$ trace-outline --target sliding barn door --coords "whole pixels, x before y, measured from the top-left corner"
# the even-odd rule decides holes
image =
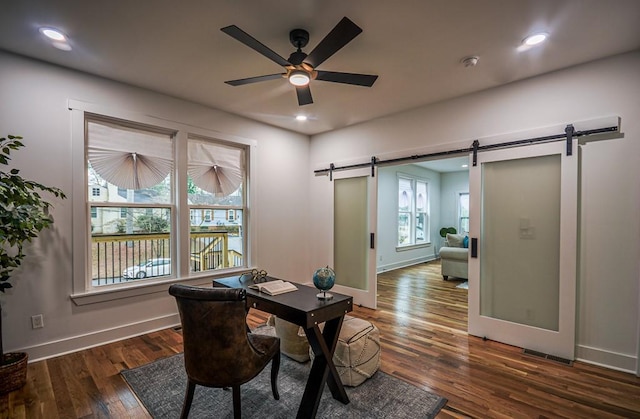
[[[334,189],[334,256],[334,269],[336,273],[336,284],[333,289],[337,292],[353,296],[353,303],[375,309],[377,304],[376,295],[377,290],[376,271],[375,229],[377,224],[377,186],[376,177],[371,176],[371,169],[335,173],[333,177]]]
[[[574,139],[572,156],[566,154],[566,143],[558,142],[478,153],[477,166],[470,168],[470,189],[471,207],[469,277],[469,333],[524,348],[573,360],[575,347],[577,203],[577,146]]]

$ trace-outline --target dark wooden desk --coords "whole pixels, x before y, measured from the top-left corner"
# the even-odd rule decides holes
[[[252,308],[273,314],[282,319],[303,327],[315,356],[300,405],[298,411],[297,418],[314,418],[316,413],[325,383],[327,383],[334,398],[345,404],[350,402],[341,381],[333,361],[333,357],[344,315],[352,310],[352,297],[331,292],[335,296],[330,300],[320,300],[316,297],[318,290],[312,287],[296,284],[299,290],[274,296],[272,296],[247,287],[253,283],[251,277],[243,277],[237,276],[213,280],[213,287],[246,288],[248,306]],[[320,331],[318,324],[325,322],[324,331]]]

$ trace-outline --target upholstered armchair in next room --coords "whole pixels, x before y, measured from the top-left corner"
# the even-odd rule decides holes
[[[447,233],[445,244],[440,250],[441,266],[441,272],[444,280],[447,280],[450,276],[462,279],[468,279],[468,236],[457,234],[453,234]]]

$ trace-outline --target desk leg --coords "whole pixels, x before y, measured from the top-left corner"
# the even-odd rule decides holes
[[[349,399],[341,382],[336,368],[333,362],[333,355],[337,342],[343,319],[343,316],[326,322],[323,333],[321,333],[317,325],[311,328],[305,329],[306,334],[310,345],[315,355],[309,376],[298,412],[297,418],[314,418],[316,414],[319,403],[325,383],[327,383],[331,391],[334,398],[345,404],[349,404]]]

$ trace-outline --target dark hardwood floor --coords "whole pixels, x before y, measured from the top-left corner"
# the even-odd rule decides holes
[[[437,418],[465,417],[484,418],[640,418],[640,377],[579,362],[569,366],[523,354],[521,349],[467,335],[467,291],[455,287],[460,281],[442,281],[437,261],[380,274],[378,278],[378,311],[356,307],[352,315],[370,320],[380,328],[382,344],[382,371],[445,397],[450,400]],[[183,349],[180,331],[167,329],[161,331],[30,364],[27,385],[22,389],[0,397],[0,418],[115,418],[150,417],[118,373],[123,369],[135,367],[179,352]],[[249,318],[250,325],[254,326],[267,320],[264,313],[252,311]]]

